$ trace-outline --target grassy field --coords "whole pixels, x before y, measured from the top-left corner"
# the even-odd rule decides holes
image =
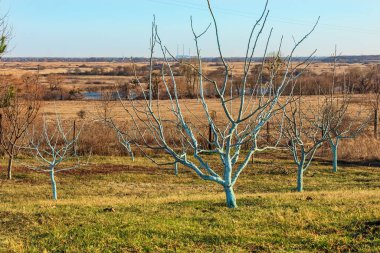
[[[48,175],[29,171],[16,164],[13,181],[7,181],[3,171],[0,178],[0,252],[249,252],[378,252],[380,245],[380,169],[375,167],[341,167],[338,174],[331,173],[329,164],[314,163],[306,175],[304,193],[294,193],[296,171],[291,161],[273,159],[263,154],[245,172],[236,186],[239,209],[231,210],[226,208],[221,187],[198,179],[192,172],[180,167],[179,177],[174,176],[171,168],[158,168],[139,157],[134,164],[126,157],[93,157],[90,165],[74,171],[57,174],[59,200],[55,203],[49,199],[51,194]],[[211,164],[214,159],[210,157]]]

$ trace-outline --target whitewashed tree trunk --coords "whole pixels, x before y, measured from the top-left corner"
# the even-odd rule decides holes
[[[51,167],[50,171],[50,175],[52,190],[52,194],[53,200],[57,200],[57,190],[55,178],[54,167]]]
[[[228,208],[237,208],[237,206],[235,194],[232,186],[225,186],[224,189],[226,196],[226,204]]]
[[[332,169],[334,173],[338,172],[338,153],[339,139],[337,139],[335,143],[331,142],[330,143],[331,150],[332,154],[332,167],[333,167]]]
[[[303,164],[302,162],[299,166],[298,164],[297,177],[297,190],[298,192],[302,192],[303,190],[303,177],[304,173]]]

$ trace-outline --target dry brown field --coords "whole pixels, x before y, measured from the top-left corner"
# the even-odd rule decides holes
[[[78,114],[80,111],[84,111],[88,117],[94,119],[101,114],[105,104],[101,101],[81,100],[83,101],[48,101],[42,102],[42,112],[49,116],[53,116],[58,112],[64,120],[70,120],[78,118]],[[199,121],[204,116],[204,110],[200,101],[196,99],[181,99],[180,104],[185,117],[192,122]],[[126,101],[121,102],[119,101],[111,101],[108,105],[111,115],[120,120],[127,117],[124,106],[132,111],[132,106],[130,102]],[[370,111],[367,98],[365,95],[356,95],[352,100],[352,105],[349,107],[353,114],[359,110]],[[220,104],[220,99],[206,99],[210,111],[215,111],[219,120],[221,121],[225,121],[223,109]],[[302,99],[308,102],[307,103],[311,110],[315,109],[316,110],[323,105],[323,97],[313,96],[306,96]],[[162,100],[159,102],[160,106],[160,112],[163,118],[173,117],[170,109],[172,103],[168,100]],[[236,112],[239,106],[238,101],[234,101],[232,112]],[[143,106],[144,101],[138,101],[133,103],[137,107]],[[246,100],[250,100],[248,96]]]
[[[126,63],[116,62],[3,62],[1,66],[1,70],[2,74],[12,74],[18,76],[20,76],[26,73],[35,73],[39,70],[40,75],[52,74],[50,73],[64,74],[68,73],[68,70],[77,68],[83,71],[86,70],[90,70],[95,67],[101,67],[107,69],[111,69],[120,66],[127,66],[131,64],[127,62]],[[332,63],[323,63],[317,62],[310,65],[309,69],[317,73],[330,72],[332,68]],[[343,72],[350,68],[365,68],[366,64],[360,63],[337,63],[336,68],[336,72]],[[233,68],[237,74],[242,74],[244,62],[231,62],[229,63]],[[204,63],[206,71],[210,71],[215,70],[220,66],[214,63]],[[140,66],[150,64],[147,62],[145,63],[137,63],[137,66]]]
[[[2,65],[1,70],[2,74],[9,74],[19,77],[26,73],[41,73],[42,83],[47,85],[45,76],[52,73],[67,74],[64,85],[69,89],[73,87],[83,89],[105,85],[111,86],[118,80],[132,79],[128,76],[77,75],[72,73],[72,69],[79,69],[82,71],[88,71],[94,68],[99,67],[110,70],[123,64],[124,63],[100,62],[7,62]],[[86,122],[93,122],[102,117],[104,102],[82,99],[78,100],[50,101],[43,101],[41,111],[46,116],[52,118],[58,113],[63,120],[71,122],[80,119],[79,112],[84,112]],[[347,144],[341,150],[341,156],[350,159],[359,160],[364,157],[367,159],[380,158],[380,143],[374,140],[372,135],[373,127],[371,123],[365,134],[360,140],[361,146],[352,140],[347,140]],[[206,123],[204,111],[200,102],[196,99],[181,99],[181,106],[186,119],[206,132],[208,127],[204,122]],[[357,112],[361,110],[366,111],[359,116],[364,117],[370,113],[369,99],[367,95],[355,95],[350,106],[351,117],[358,121]],[[101,150],[102,142],[107,141],[107,138],[114,138],[112,132],[99,126],[83,131],[84,138],[89,139],[89,145],[94,145],[92,138],[95,133],[99,139]],[[218,125],[222,126],[227,122],[218,99],[214,98],[210,98],[206,100],[211,111],[216,111]],[[109,105],[111,115],[118,121],[125,121],[129,118],[119,101],[112,101]],[[319,73],[328,72],[332,72],[332,65],[325,63],[315,63],[310,66],[310,70]],[[303,98],[313,109],[317,109],[323,105],[323,98],[316,96],[306,96]],[[172,119],[173,115],[170,111],[170,102],[167,100],[161,100],[160,105],[162,117]],[[365,64],[337,64],[337,72],[342,72],[352,68],[366,68]],[[242,73],[243,63],[239,62],[232,63],[237,74]],[[207,63],[206,71],[213,71],[221,67],[214,63]],[[235,113],[238,105],[237,101],[232,106]],[[138,63],[138,66],[145,66],[149,63]],[[131,110],[131,105],[126,102],[126,106]],[[142,101],[137,101],[136,105],[143,103]],[[111,154],[115,151],[113,149],[108,152]],[[273,127],[270,131],[277,131]],[[360,147],[361,151],[357,151]]]
[[[131,63],[109,62],[3,62],[0,68],[0,74],[5,75],[12,75],[16,77],[20,77],[25,74],[35,74],[39,73],[41,77],[40,83],[47,85],[46,76],[50,74],[65,74],[66,78],[64,82],[63,87],[67,90],[75,88],[83,90],[88,90],[95,89],[99,86],[111,86],[120,81],[130,81],[134,76],[120,76],[98,75],[79,75],[75,74],[75,71],[85,72],[86,71],[90,71],[95,68],[101,68],[106,71],[108,71],[118,67],[131,66]],[[333,66],[329,63],[312,63],[308,69],[316,74],[331,73]],[[338,63],[336,66],[336,73],[342,73],[351,68],[365,69],[368,65],[359,63],[352,64]],[[237,76],[242,75],[244,63],[242,62],[231,62],[230,64],[233,69],[233,73]],[[204,69],[205,73],[215,71],[222,66],[214,63],[205,63]],[[150,63],[146,62],[147,63],[136,63],[137,67],[147,66]]]
[[[11,75],[15,77],[20,77],[25,74],[40,74],[40,82],[44,85],[48,85],[46,80],[48,75],[53,73],[66,75],[63,86],[66,91],[76,88],[83,92],[95,90],[99,87],[111,87],[120,80],[129,81],[134,77],[132,76],[92,75],[78,75],[74,73],[90,71],[95,68],[101,68],[106,71],[125,66],[131,66],[131,63],[109,62],[3,62],[0,68],[0,74],[5,75]],[[54,115],[58,112],[63,119],[72,120],[77,118],[80,111],[85,112],[88,119],[95,119],[99,114],[102,109],[102,102],[90,100],[85,97],[77,100],[51,101],[44,101],[42,104],[42,111],[47,115]],[[201,105],[198,99],[182,99],[181,102],[185,116],[193,122],[201,121],[204,113]],[[322,63],[316,62],[309,65],[309,70],[317,74],[326,73],[331,73],[333,69],[333,65],[329,63]],[[216,111],[219,121],[223,124],[226,120],[218,99],[211,98],[207,100],[210,111]],[[355,95],[352,101],[354,105],[352,110],[356,111],[360,109],[369,110],[367,95]],[[353,68],[360,69],[368,68],[370,65],[358,63],[353,64],[337,63],[336,68],[336,73],[341,73]],[[110,103],[111,113],[117,118],[121,120],[126,118],[125,111],[119,102],[115,101]],[[318,96],[310,96],[303,98],[312,104],[317,108],[323,104],[323,98],[318,98]],[[242,75],[244,62],[232,62],[231,65],[236,76]],[[170,102],[163,99],[160,103],[163,117],[168,117]],[[221,67],[220,64],[210,63],[205,63],[205,72],[211,72],[216,70]],[[137,63],[136,67],[140,67],[149,66],[147,61],[142,63]],[[238,102],[233,103],[233,111],[237,110]]]

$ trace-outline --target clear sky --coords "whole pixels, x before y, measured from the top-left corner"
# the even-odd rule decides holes
[[[180,54],[184,44],[186,53],[195,51],[189,19],[193,15],[195,26],[199,31],[208,25],[211,20],[207,11],[206,0],[9,0],[0,0],[2,13],[8,13],[8,19],[13,28],[13,41],[8,56],[27,57],[113,57],[148,56],[149,48],[150,27],[153,14],[156,15],[161,37],[170,50],[175,54],[179,44]],[[274,35],[269,49],[275,52],[281,35],[284,35],[283,55],[293,44],[293,37],[298,40],[311,28],[317,17],[321,16],[320,24],[312,36],[297,52],[298,57],[306,55],[318,48],[317,55],[326,56],[333,53],[336,44],[339,52],[346,55],[373,54],[380,54],[380,0],[270,0],[269,8],[271,12],[264,34],[268,34],[270,28],[274,26]],[[222,48],[226,56],[244,56],[246,42],[252,25],[258,17],[264,5],[265,0],[212,0],[221,32]],[[213,56],[217,53],[212,29],[200,41],[203,56]],[[263,49],[264,43],[260,43],[259,52]]]

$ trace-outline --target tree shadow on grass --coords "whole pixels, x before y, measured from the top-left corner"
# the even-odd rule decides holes
[[[380,167],[380,160],[374,159],[372,160],[353,161],[341,160],[338,161],[338,166],[351,167]],[[321,158],[315,158],[314,161],[318,162],[322,165],[327,166],[331,166],[331,162],[332,161]]]
[[[369,220],[357,221],[350,224],[347,228],[347,229],[350,233],[352,237],[357,238],[365,239],[369,241],[373,241],[373,242],[377,241],[377,245],[380,246],[380,219],[375,219],[373,220]]]

